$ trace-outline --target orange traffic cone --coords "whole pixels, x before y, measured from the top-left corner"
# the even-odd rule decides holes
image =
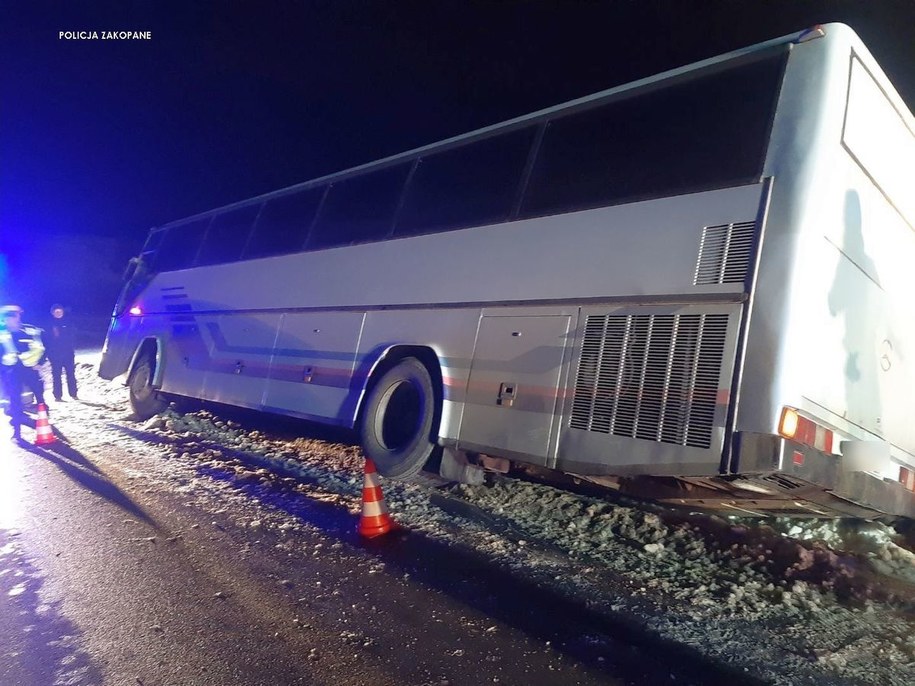
[[[397,528],[396,524],[390,517],[383,495],[375,465],[372,460],[366,458],[365,465],[362,504],[362,513],[358,528],[358,532],[363,536],[371,538],[383,535]]]
[[[39,404],[36,425],[36,434],[35,445],[45,445],[54,443],[56,439],[50,424],[47,408],[44,404]]]

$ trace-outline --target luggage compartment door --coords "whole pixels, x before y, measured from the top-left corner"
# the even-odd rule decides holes
[[[564,357],[569,336],[570,315],[492,316],[485,315],[481,318],[470,371],[466,398],[459,438],[459,448],[484,452],[490,448],[497,454],[508,456],[516,455],[528,462],[545,464],[550,453],[555,450],[559,387]]]

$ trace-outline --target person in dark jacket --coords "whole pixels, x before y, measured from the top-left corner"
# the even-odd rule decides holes
[[[47,357],[51,364],[52,374],[53,395],[58,402],[63,400],[62,375],[66,373],[68,395],[74,399],[78,399],[77,383],[75,373],[75,350],[74,331],[69,325],[62,305],[56,304],[51,307],[52,320],[44,335],[44,341]]]

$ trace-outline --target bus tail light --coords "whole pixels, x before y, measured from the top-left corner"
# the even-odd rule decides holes
[[[915,491],[915,470],[900,466],[899,471],[899,480],[906,489],[911,491]]]
[[[139,306],[135,305],[129,309],[129,314],[135,316],[141,316],[142,314],[142,310]]]
[[[784,437],[814,448],[825,453],[832,453],[834,441],[833,432],[802,416],[794,408],[785,407],[782,411],[779,427],[779,433]]]

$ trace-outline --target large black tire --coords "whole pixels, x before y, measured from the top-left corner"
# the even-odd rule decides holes
[[[146,420],[163,411],[167,405],[167,401],[159,395],[158,391],[152,385],[154,370],[154,364],[151,354],[145,353],[137,361],[128,378],[128,383],[130,403],[135,417],[140,420]]]
[[[366,457],[373,460],[380,475],[393,479],[409,480],[420,472],[436,448],[433,435],[436,412],[436,396],[430,373],[418,358],[407,357],[383,374],[374,385],[368,395],[359,428],[361,443]]]

